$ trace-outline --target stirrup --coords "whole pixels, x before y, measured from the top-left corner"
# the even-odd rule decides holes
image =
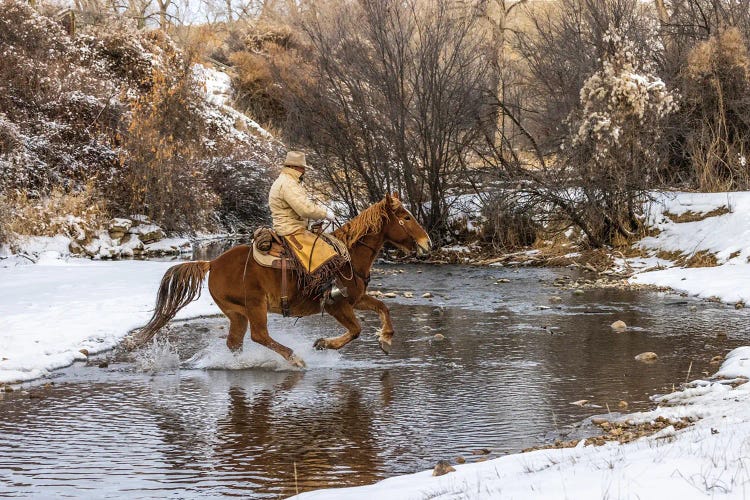
[[[335,283],[331,288],[329,292],[329,296],[330,300],[334,302],[344,298],[348,297],[348,291],[344,288],[339,288]]]

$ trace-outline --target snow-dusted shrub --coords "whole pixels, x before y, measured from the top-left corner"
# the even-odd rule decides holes
[[[562,151],[564,167],[558,180],[563,188],[568,183],[569,189],[557,199],[586,234],[593,245],[611,244],[619,238],[629,239],[641,226],[638,212],[647,192],[658,184],[657,172],[665,162],[667,149],[663,141],[663,128],[666,118],[677,109],[676,96],[653,71],[629,40],[612,27],[604,38],[608,46],[600,68],[586,80],[580,92],[580,109],[569,117],[571,134]]]
[[[691,49],[681,75],[684,110],[680,117],[687,126],[685,147],[690,158],[697,187],[702,190],[720,191],[750,188],[750,168],[747,164],[750,150],[750,57],[747,47],[747,41],[739,29],[732,27],[722,31]]]
[[[53,188],[49,194],[42,197],[30,197],[22,192],[14,192],[0,196],[0,216],[2,216],[2,227],[0,233],[4,232],[7,240],[14,234],[51,236],[61,234],[75,238],[82,232],[90,232],[99,227],[106,218],[106,208],[93,184],[89,183],[80,191],[66,191],[58,187]]]
[[[255,24],[236,34],[223,50],[222,54],[235,69],[235,75],[232,82],[236,92],[235,102],[239,108],[250,112],[254,118],[265,124],[272,123],[277,126],[282,125],[286,116],[286,110],[284,89],[279,83],[276,73],[283,72],[290,65],[298,66],[300,62],[294,51],[302,46],[299,37],[289,26],[281,24],[271,24],[262,20]]]
[[[175,79],[158,71],[153,71],[150,91],[134,99],[130,105],[131,120],[123,141],[120,160],[122,166],[114,185],[118,188],[114,197],[123,213],[141,213],[160,223],[167,230],[191,231],[197,228],[207,228],[211,226],[217,198],[207,182],[205,169],[203,161],[207,155],[203,143],[203,124],[198,118],[195,107],[203,103],[192,77],[192,71],[187,67],[181,78]]]
[[[107,198],[106,208],[112,217],[144,212],[166,229],[195,230],[213,227],[219,202],[214,190],[227,185],[226,202],[220,205],[227,221],[232,208],[237,206],[243,219],[250,212],[245,203],[265,186],[254,176],[269,162],[267,140],[238,130],[234,124],[251,122],[237,112],[206,102],[207,96],[193,75],[191,61],[163,31],[138,31],[124,21],[108,20],[93,26],[81,25],[74,39],[52,18],[46,17],[22,0],[0,0],[0,195],[12,201],[20,200],[24,207],[55,207],[46,201],[60,194],[75,195],[92,186],[92,203]],[[36,217],[24,210],[21,219],[29,221],[12,225],[18,230],[47,235],[51,227],[47,216]],[[233,170],[215,170],[209,179],[207,168],[225,161],[238,167]],[[251,182],[241,170],[244,161],[253,166]],[[246,157],[233,156],[235,150],[248,152]],[[245,185],[242,195],[234,194],[238,185]],[[216,178],[223,174],[232,177],[232,182]]]
[[[262,158],[258,159],[256,154],[246,149],[242,151],[237,151],[233,156],[224,158],[217,158],[211,161],[208,168],[208,174],[211,185],[221,200],[220,212],[223,225],[235,231],[240,230],[248,233],[252,228],[270,224],[270,214],[268,206],[268,190],[273,179],[269,174],[266,161]]]

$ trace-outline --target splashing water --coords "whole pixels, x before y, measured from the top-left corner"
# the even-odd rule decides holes
[[[180,359],[176,347],[166,338],[161,338],[157,337],[143,348],[135,353],[135,365],[138,370],[143,372],[152,373],[177,370],[180,366]]]

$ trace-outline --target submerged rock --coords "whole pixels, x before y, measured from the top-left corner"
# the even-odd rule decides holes
[[[451,472],[454,472],[455,470],[447,461],[441,460],[436,465],[433,471],[433,476],[441,476]]]
[[[627,402],[623,400],[621,400],[618,404],[618,408],[622,410],[626,410],[628,407],[629,406]]]
[[[635,358],[634,359],[641,362],[652,362],[657,360],[658,358],[657,354],[653,352],[645,352],[635,356]]]
[[[627,325],[624,321],[618,320],[617,320],[610,325],[613,330],[616,331],[621,332],[627,330]]]
[[[562,298],[559,296],[553,296],[549,297],[549,302],[552,303],[560,303],[562,302]]]

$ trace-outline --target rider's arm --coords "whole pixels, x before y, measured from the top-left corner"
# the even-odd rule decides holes
[[[290,183],[284,186],[284,199],[295,212],[301,217],[309,219],[325,219],[327,214],[327,209],[316,204],[309,198],[303,186],[299,183]]]

